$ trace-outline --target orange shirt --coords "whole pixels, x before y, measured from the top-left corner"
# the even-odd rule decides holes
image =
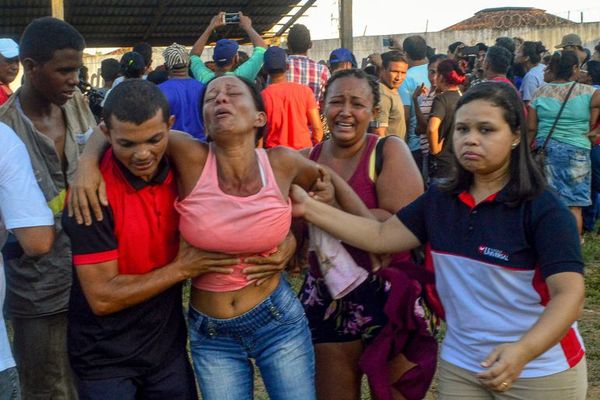
[[[300,149],[308,147],[312,147],[311,132],[309,128],[309,112],[318,108],[312,91],[308,86],[289,82],[283,82],[269,85],[262,93],[262,96],[267,115],[267,130],[265,147],[270,148],[280,145],[296,149]]]

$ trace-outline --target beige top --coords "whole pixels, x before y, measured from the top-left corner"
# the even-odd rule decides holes
[[[380,92],[379,113],[375,120],[379,122],[379,127],[387,127],[386,135],[396,135],[404,139],[406,135],[406,125],[404,111],[404,106],[397,90],[388,88],[385,84],[379,82]]]

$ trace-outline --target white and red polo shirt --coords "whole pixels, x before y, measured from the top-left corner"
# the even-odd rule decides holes
[[[478,373],[484,370],[480,364],[497,345],[517,341],[534,325],[544,311],[550,297],[545,279],[554,274],[564,272],[584,273],[578,233],[573,216],[554,193],[547,190],[532,200],[513,206],[506,203],[507,194],[505,189],[477,204],[469,193],[450,193],[432,186],[428,191],[412,203],[398,212],[397,216],[426,247],[426,264],[435,271],[436,290],[448,325],[441,352],[442,359],[461,368]],[[519,377],[526,378],[545,376],[566,370],[576,365],[586,352],[575,322],[560,342],[526,365]]]

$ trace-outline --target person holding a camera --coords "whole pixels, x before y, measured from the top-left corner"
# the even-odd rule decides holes
[[[246,16],[241,12],[235,13],[229,13],[221,12],[213,17],[206,29],[193,46],[191,52],[191,70],[194,77],[199,81],[205,84],[216,76],[228,74],[233,74],[242,77],[251,81],[255,79],[263,64],[263,57],[267,46],[263,39],[254,29],[250,18]],[[247,61],[240,65],[238,53],[239,46],[237,42],[229,39],[222,39],[218,40],[214,49],[213,58],[216,68],[214,72],[206,66],[200,57],[211,34],[217,28],[229,24],[238,24],[247,34],[254,47],[253,53]]]

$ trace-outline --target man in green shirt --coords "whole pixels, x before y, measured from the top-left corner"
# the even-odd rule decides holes
[[[254,47],[253,55],[243,64],[239,65],[238,46],[237,42],[226,39],[222,39],[218,41],[214,50],[213,59],[217,68],[215,72],[211,71],[204,63],[200,57],[209,38],[213,30],[221,26],[225,25],[224,18],[224,11],[214,16],[204,32],[195,43],[191,51],[191,71],[195,78],[202,83],[206,83],[214,77],[226,74],[233,74],[254,81],[263,64],[263,56],[266,50],[267,45],[262,38],[254,29],[250,18],[239,12],[239,25],[248,35]]]

